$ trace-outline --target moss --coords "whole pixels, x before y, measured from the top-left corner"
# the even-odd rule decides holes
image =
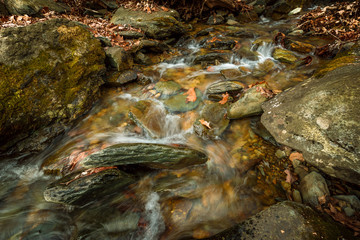
[[[57,29],[58,34],[52,45],[48,46],[37,54],[31,59],[24,60],[20,65],[0,64],[0,72],[1,76],[0,87],[0,135],[10,136],[26,130],[34,130],[55,121],[60,122],[72,121],[85,112],[95,99],[98,87],[102,84],[102,80],[100,76],[105,70],[104,61],[105,55],[98,40],[94,39],[88,31],[79,26],[74,26],[60,25]],[[25,47],[32,48],[34,43],[29,42]]]
[[[344,56],[336,58],[328,63],[325,67],[321,68],[314,76],[317,78],[321,78],[322,77],[327,73],[336,69],[340,67],[342,67],[346,65],[358,62],[360,62],[360,58],[356,56],[352,55],[346,55],[348,56]]]

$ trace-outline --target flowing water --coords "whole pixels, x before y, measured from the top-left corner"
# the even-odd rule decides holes
[[[257,51],[258,59],[254,60],[232,56],[230,61],[208,66],[192,65],[193,58],[207,50],[200,48],[199,41],[192,40],[178,49],[177,56],[143,70],[146,75],[152,78],[153,83],[143,86],[134,82],[121,89],[105,89],[102,100],[94,106],[89,114],[59,140],[38,156],[22,159],[7,159],[0,161],[0,239],[169,239],[204,238],[223,230],[251,216],[280,199],[286,198],[286,194],[279,183],[285,176],[282,171],[287,167],[286,161],[281,161],[275,157],[275,152],[278,148],[255,134],[250,126],[256,118],[249,118],[231,121],[229,126],[222,136],[214,140],[204,140],[195,135],[192,125],[200,115],[202,107],[210,101],[204,98],[202,104],[194,110],[177,114],[168,112],[162,102],[153,92],[153,84],[158,81],[174,80],[185,89],[196,87],[204,93],[208,85],[221,79],[220,71],[232,69],[246,69],[248,75],[243,82],[251,85],[257,81],[266,80],[272,90],[283,90],[307,78],[318,61],[314,58],[313,65],[305,68],[292,69],[274,60],[271,55],[275,45],[269,42],[256,47],[253,41],[265,37],[272,38],[275,30],[282,26],[264,23],[257,25],[249,25],[250,32],[254,29],[263,36],[238,39],[241,44]],[[75,171],[77,161],[90,154],[115,143],[141,143],[181,144],[203,151],[210,157],[207,163],[176,170],[154,170],[131,167],[122,169],[138,176],[138,181],[124,190],[93,201],[84,206],[70,206],[46,202],[43,197],[43,192],[47,185],[60,177],[61,173]],[[131,121],[128,116],[129,109],[139,101],[152,98],[154,105],[147,117],[159,123],[161,127],[161,138],[152,139]],[[269,58],[275,63],[274,71],[266,74],[260,79],[253,76],[253,72]],[[276,164],[277,179],[264,171],[271,169],[271,164]],[[226,31],[225,27],[219,26],[218,33]],[[257,168],[249,169],[254,163],[258,163]]]

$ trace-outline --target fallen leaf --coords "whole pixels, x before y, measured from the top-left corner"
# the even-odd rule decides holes
[[[283,172],[285,172],[287,176],[286,177],[286,182],[290,183],[291,184],[297,180],[295,176],[294,178],[294,176],[289,169],[287,169]]]
[[[200,119],[199,122],[203,125],[207,127],[209,129],[211,129],[210,124],[209,122],[204,120],[205,119]]]
[[[193,88],[195,87],[191,88],[185,93],[182,95],[187,95],[186,102],[195,102],[197,98],[196,95],[195,88]]]
[[[224,104],[228,101],[229,95],[226,91],[226,94],[222,94],[222,98],[223,97],[221,101],[219,101],[220,104]]]
[[[161,9],[166,12],[170,11],[169,10],[169,9],[163,6],[161,6]]]
[[[326,203],[326,195],[325,195],[318,197],[319,204],[322,205]]]
[[[215,68],[213,66],[209,66],[208,68],[207,66],[207,71],[210,72],[214,72]]]
[[[294,152],[290,154],[289,158],[292,162],[293,161],[296,159],[302,161],[304,161],[303,154],[302,154],[298,152]]]

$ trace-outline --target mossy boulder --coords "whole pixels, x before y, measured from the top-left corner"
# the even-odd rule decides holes
[[[130,25],[136,28],[142,29],[148,37],[156,39],[165,39],[169,38],[183,35],[186,31],[184,25],[178,21],[179,15],[175,10],[166,11],[159,11],[148,13],[141,11],[135,11],[130,9],[126,9],[121,6],[115,13],[110,21],[115,24]]]
[[[4,2],[7,8],[11,15],[33,15],[39,13],[42,8],[47,7],[53,11],[62,13],[63,12],[70,11],[70,8],[66,5],[58,1],[50,0],[5,0]]]
[[[8,28],[0,31],[0,137],[0,145],[11,142],[19,134],[26,135],[31,132],[54,123],[70,123],[87,111],[98,97],[98,88],[103,83],[102,76],[105,72],[105,55],[99,40],[95,39],[89,31],[77,23],[62,19],[55,19],[20,28]]]

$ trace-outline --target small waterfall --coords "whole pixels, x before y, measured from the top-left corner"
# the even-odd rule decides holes
[[[155,240],[159,239],[160,234],[165,230],[165,226],[163,218],[161,212],[161,210],[159,202],[160,197],[157,193],[153,192],[148,196],[146,205],[145,206],[145,212],[148,223],[149,223],[145,231],[144,235],[141,239],[151,240]]]

